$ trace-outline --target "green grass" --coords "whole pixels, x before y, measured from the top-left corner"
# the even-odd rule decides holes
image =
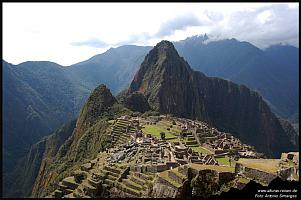
[[[223,156],[225,157],[217,158],[216,159],[220,166],[221,165],[225,165],[230,166],[229,157],[227,156]],[[234,166],[234,163],[232,163],[230,164]]]
[[[250,179],[244,178],[245,177],[241,177],[238,179],[238,183],[239,182],[247,184],[249,181],[250,183]]]
[[[280,159],[242,159],[244,158],[237,160],[237,163],[240,163],[246,167],[252,168],[271,173],[276,174],[279,165]]]
[[[208,150],[200,146],[196,146],[198,147],[191,147],[192,149],[201,153],[207,154],[211,154],[213,153]]]
[[[173,127],[171,128],[170,127],[171,124],[172,126],[172,123],[168,121],[162,120],[158,123],[159,126],[166,129],[167,128],[169,128],[172,130],[170,131],[173,131],[179,133],[181,132],[181,130],[179,126],[177,125],[173,125]]]
[[[158,176],[162,177],[164,179],[173,185],[178,188],[181,187],[181,186],[182,185],[177,182],[171,179],[168,175],[168,170],[166,171],[164,171],[158,174]]]
[[[159,139],[161,139],[160,133],[163,132],[165,132],[165,139],[172,139],[177,137],[169,132],[171,131],[167,131],[167,130],[156,125],[145,125],[143,129],[141,130],[145,133],[150,134],[158,138]]]
[[[169,138],[167,139],[166,140],[166,141],[171,142],[179,142],[181,141],[177,138]]]
[[[203,165],[192,163],[191,163],[187,165],[191,166],[189,167],[199,170],[203,170],[208,169],[215,170],[219,172],[234,172],[234,168],[232,167],[227,166],[211,165]]]

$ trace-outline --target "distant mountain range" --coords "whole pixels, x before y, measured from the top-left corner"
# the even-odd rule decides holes
[[[264,50],[262,50],[247,42],[240,42],[234,39],[206,42],[209,39],[202,37],[192,37],[174,44],[180,55],[182,55],[194,69],[202,72],[209,76],[220,77],[240,84],[244,84],[249,87],[259,92],[269,104],[275,113],[284,118],[288,118],[297,113],[299,109],[299,83],[299,49],[295,47],[291,46],[278,45],[272,46]]]
[[[2,67],[3,71],[3,151],[4,167],[4,179],[8,178],[17,164],[18,159],[26,155],[31,145],[48,135],[64,123],[77,117],[78,113],[91,91],[97,86],[102,83],[106,84],[111,90],[114,95],[128,87],[135,73],[151,48],[131,45],[127,45],[116,48],[112,48],[102,54],[97,55],[85,61],[66,67],[47,61],[40,62],[34,61],[25,62],[18,65],[13,65],[3,61]],[[224,78],[234,82],[243,84],[259,92],[274,112],[284,118],[289,118],[297,122],[299,117],[298,108],[299,87],[298,83],[299,79],[299,49],[291,46],[278,45],[262,50],[247,42],[240,42],[234,39],[229,40],[211,41],[205,36],[195,36],[179,42],[173,42],[180,55],[184,57],[192,68],[202,72],[209,76],[214,76]]]

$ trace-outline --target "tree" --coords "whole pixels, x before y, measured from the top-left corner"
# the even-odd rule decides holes
[[[160,135],[162,140],[165,140],[165,132],[161,132]]]

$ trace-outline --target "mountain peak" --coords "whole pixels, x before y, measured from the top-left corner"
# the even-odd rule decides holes
[[[174,116],[187,118],[201,120],[213,125],[222,130],[232,132],[240,139],[254,146],[261,152],[278,157],[281,152],[287,151],[292,144],[286,137],[286,135],[279,121],[259,95],[247,88],[222,79],[206,77],[203,73],[193,71],[185,60],[179,56],[172,43],[167,41],[161,41],[149,52],[135,76],[129,88],[127,95],[129,96],[137,92],[143,95],[138,97],[142,103],[146,99],[151,109],[164,114],[173,114]],[[260,142],[255,138],[261,138]],[[282,138],[278,142],[276,138]]]
[[[131,93],[135,91],[146,94],[143,92],[152,90],[153,89],[148,87],[154,84],[159,85],[167,80],[172,80],[177,81],[181,79],[181,75],[185,74],[189,74],[191,70],[187,62],[181,57],[179,55],[173,44],[169,41],[163,40],[156,45],[147,55],[144,60],[139,70],[136,74],[127,93]]]
[[[100,85],[94,89],[80,113],[77,123],[77,127],[80,127],[80,129],[85,129],[83,128],[90,126],[88,125],[92,123],[115,103],[117,102],[117,101],[108,88],[103,84]]]
[[[174,48],[174,46],[172,42],[166,40],[162,40],[162,41],[156,44],[155,48],[160,48],[165,49],[163,48],[167,49],[170,48]]]
[[[151,50],[149,55],[151,56],[155,56],[155,58],[169,57],[179,56],[177,51],[174,46],[172,42],[165,40],[160,41],[162,42],[157,43],[157,45]]]

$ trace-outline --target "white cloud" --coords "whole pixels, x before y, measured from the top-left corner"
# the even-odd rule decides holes
[[[266,10],[257,15],[257,19],[261,24],[265,24],[267,22],[271,20],[271,15],[272,15],[270,10]]]
[[[126,44],[154,45],[162,39],[166,39],[174,41],[181,40],[193,35],[207,33],[216,38],[234,38],[251,42],[260,47],[282,42],[297,46],[299,39],[299,3],[284,4],[256,3],[140,3],[3,3],[3,56],[6,61],[16,64],[28,60],[49,60],[64,65],[69,65],[89,58],[106,50],[111,46],[116,46]]]

